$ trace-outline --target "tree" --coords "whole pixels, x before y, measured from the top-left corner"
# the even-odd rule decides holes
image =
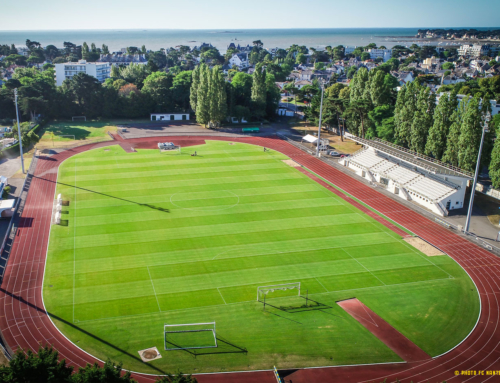
[[[176,75],[173,79],[171,90],[172,96],[174,103],[176,109],[183,111],[187,111],[190,106],[190,91],[192,79],[192,71],[182,71]]]
[[[175,375],[173,375],[169,373],[168,372],[166,376],[161,377],[156,383],[197,383],[197,380],[191,375],[185,375],[181,372],[180,371]]]
[[[296,58],[295,63],[298,64],[305,64],[307,62],[307,58],[303,53],[299,53]]]
[[[235,104],[245,106],[250,108],[251,104],[252,87],[253,81],[253,76],[243,72],[237,72],[234,76],[231,82],[231,86],[234,90]]]
[[[140,93],[140,91],[135,84],[127,84],[123,86],[118,90],[118,94],[122,97],[128,97],[132,92],[139,93]]]
[[[102,88],[100,82],[94,77],[81,72],[72,77],[71,79],[68,79],[63,82],[64,91],[72,98],[75,103],[80,114],[89,117],[94,117],[100,115],[102,102],[101,92]]]
[[[201,65],[200,72],[200,78],[199,85],[197,93],[196,118],[198,123],[206,125],[210,120],[210,102],[209,95],[210,71],[207,65]]]
[[[498,136],[494,143],[493,150],[491,156],[491,160],[489,166],[489,174],[491,178],[493,188],[500,189],[500,140]]]
[[[119,67],[117,65],[113,65],[112,64],[111,69],[110,77],[116,79],[121,78],[120,71]]]
[[[155,104],[154,111],[159,112],[164,112],[173,108],[173,105],[171,88],[173,84],[173,76],[164,72],[154,72],[147,77],[144,81],[144,85],[142,89],[141,89],[143,93],[149,95]]]
[[[364,99],[357,99],[359,100],[352,101],[346,110],[345,114],[352,116],[354,115],[359,118],[361,123],[358,135],[363,138],[365,137],[365,126],[371,106],[370,102]]]
[[[446,142],[452,122],[452,116],[458,104],[456,94],[452,93],[453,94],[446,94],[442,95],[436,108],[434,114],[434,122],[432,126],[429,130],[429,133],[425,149],[425,154],[432,156],[437,159],[441,159],[446,149]]]
[[[107,45],[106,44],[102,44],[102,54],[108,55],[109,53],[109,49]]]
[[[281,97],[281,93],[279,89],[276,84],[276,80],[274,75],[270,73],[266,73],[266,117],[269,119],[274,118],[276,111],[278,108]]]
[[[225,86],[225,81],[220,66],[215,66],[212,70],[209,79],[209,115],[210,125],[219,127],[222,121],[226,118],[227,114],[227,102]]]
[[[460,137],[462,121],[462,117],[465,110],[465,106],[466,102],[462,101],[457,109],[455,109],[452,115],[451,119],[451,123],[448,134],[446,144],[446,149],[443,155],[442,160],[455,166],[458,166],[459,141]]]
[[[429,87],[421,87],[418,95],[417,106],[411,128],[409,147],[410,149],[419,153],[424,153],[427,138],[429,131],[433,124],[433,117],[435,106],[435,97],[434,93],[431,93]]]
[[[417,96],[420,90],[419,85],[415,82],[410,82],[403,86],[398,94],[396,103],[394,119],[395,125],[395,134],[396,142],[401,145],[409,146],[411,141],[411,130],[416,110],[417,112]]]
[[[471,171],[474,171],[477,160],[482,131],[482,115],[480,107],[480,100],[478,97],[474,97],[468,102],[462,119],[461,132],[458,144],[458,164],[460,168]]]
[[[58,361],[58,352],[50,347],[47,346],[39,348],[37,355],[29,349],[25,354],[22,349],[18,349],[14,357],[10,362],[8,366],[0,366],[0,382],[6,382],[16,383],[33,382],[62,383],[68,383],[72,382],[72,376],[73,368],[67,365],[65,360]]]
[[[365,61],[370,59],[371,58],[370,53],[366,52],[362,52],[360,57],[362,61]]]
[[[132,63],[125,67],[120,70],[120,77],[126,81],[130,83],[134,83],[136,85],[140,88],[142,88],[144,80],[148,77],[149,73],[150,74],[146,65]]]
[[[96,363],[93,365],[87,364],[85,368],[80,368],[77,374],[73,378],[73,383],[135,383],[136,381],[131,377],[131,373],[127,371],[123,374],[122,364],[120,363],[116,366],[109,360],[105,362],[103,367],[101,367]]]
[[[445,70],[449,70],[454,69],[454,64],[450,62],[446,62],[442,65],[442,69]]]
[[[263,117],[265,112],[266,98],[266,82],[265,84],[266,76],[266,72],[263,68],[262,64],[257,64],[254,71],[253,76],[251,92],[251,104],[254,116],[258,118]]]
[[[394,142],[394,109],[391,105],[385,104],[380,106],[375,107],[368,115],[369,118],[375,126],[376,132],[377,137],[378,137],[389,142]]]
[[[197,100],[198,91],[200,79],[200,72],[203,64],[198,66],[193,70],[192,75],[192,79],[190,91],[190,103],[191,109],[195,112],[196,112]]]
[[[390,90],[386,86],[385,81],[385,77],[386,77],[385,73],[381,71],[377,71],[370,79],[369,89],[371,100],[374,106],[380,106],[385,104],[389,102],[390,98]]]

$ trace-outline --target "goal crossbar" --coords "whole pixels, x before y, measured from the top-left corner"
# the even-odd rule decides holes
[[[172,324],[164,324],[164,348],[166,351],[177,350],[195,349],[214,348],[218,348],[216,333],[216,322],[202,322],[200,323]],[[176,347],[168,347],[167,344],[168,343],[167,334],[186,333],[196,333],[199,332],[211,332],[213,336],[214,345],[198,346],[187,346],[185,347],[174,345]],[[187,327],[185,330],[173,328]],[[205,327],[207,328],[194,328],[195,326]]]
[[[292,283],[278,284],[274,285],[260,286],[257,289],[257,301],[260,301],[261,297],[261,294],[266,295],[271,292],[278,291],[282,291],[296,289],[298,290],[298,294],[296,295],[300,296],[300,289],[301,283],[299,282],[294,282]]]

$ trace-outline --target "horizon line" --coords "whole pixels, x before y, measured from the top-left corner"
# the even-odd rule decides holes
[[[47,32],[78,31],[129,31],[134,30],[141,31],[220,31],[228,33],[235,31],[271,30],[323,30],[327,29],[332,30],[367,29],[493,29],[491,30],[500,29],[500,26],[483,27],[473,26],[459,26],[451,27],[447,26],[433,27],[425,27],[409,26],[401,27],[328,27],[294,28],[227,28],[227,30],[224,28],[215,29],[207,28],[149,28],[145,29],[140,27],[123,29],[111,28],[98,29],[94,28],[90,29],[8,29],[4,30],[0,29],[0,33],[5,32],[38,32],[42,31]]]

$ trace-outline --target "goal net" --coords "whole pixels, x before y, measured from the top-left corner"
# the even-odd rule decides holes
[[[179,151],[177,152],[181,153],[181,146],[175,144],[171,142],[167,142],[163,143],[158,143],[158,147],[160,151],[160,153],[166,152]]]
[[[86,116],[73,116],[72,119],[72,121],[86,121]]]
[[[257,287],[257,301],[264,303],[266,299],[274,298],[291,297],[295,297],[300,296],[300,282],[295,282],[291,283],[263,286]]]
[[[164,349],[167,351],[176,350],[195,349],[214,348],[218,347],[216,335],[216,322],[208,322],[204,323],[172,324],[164,325]]]

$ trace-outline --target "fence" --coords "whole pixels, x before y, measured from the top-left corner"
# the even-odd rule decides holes
[[[21,192],[15,205],[14,211],[11,218],[0,248],[0,257],[2,257],[7,242],[16,231],[16,227],[14,225],[15,216],[18,211],[20,204],[22,200],[22,193],[27,192],[26,187],[27,182],[31,175],[34,171],[36,167],[36,159],[37,151],[36,149],[33,155],[33,159],[28,169],[26,177],[22,187]],[[3,276],[5,269],[4,267],[0,272],[0,282]]]

